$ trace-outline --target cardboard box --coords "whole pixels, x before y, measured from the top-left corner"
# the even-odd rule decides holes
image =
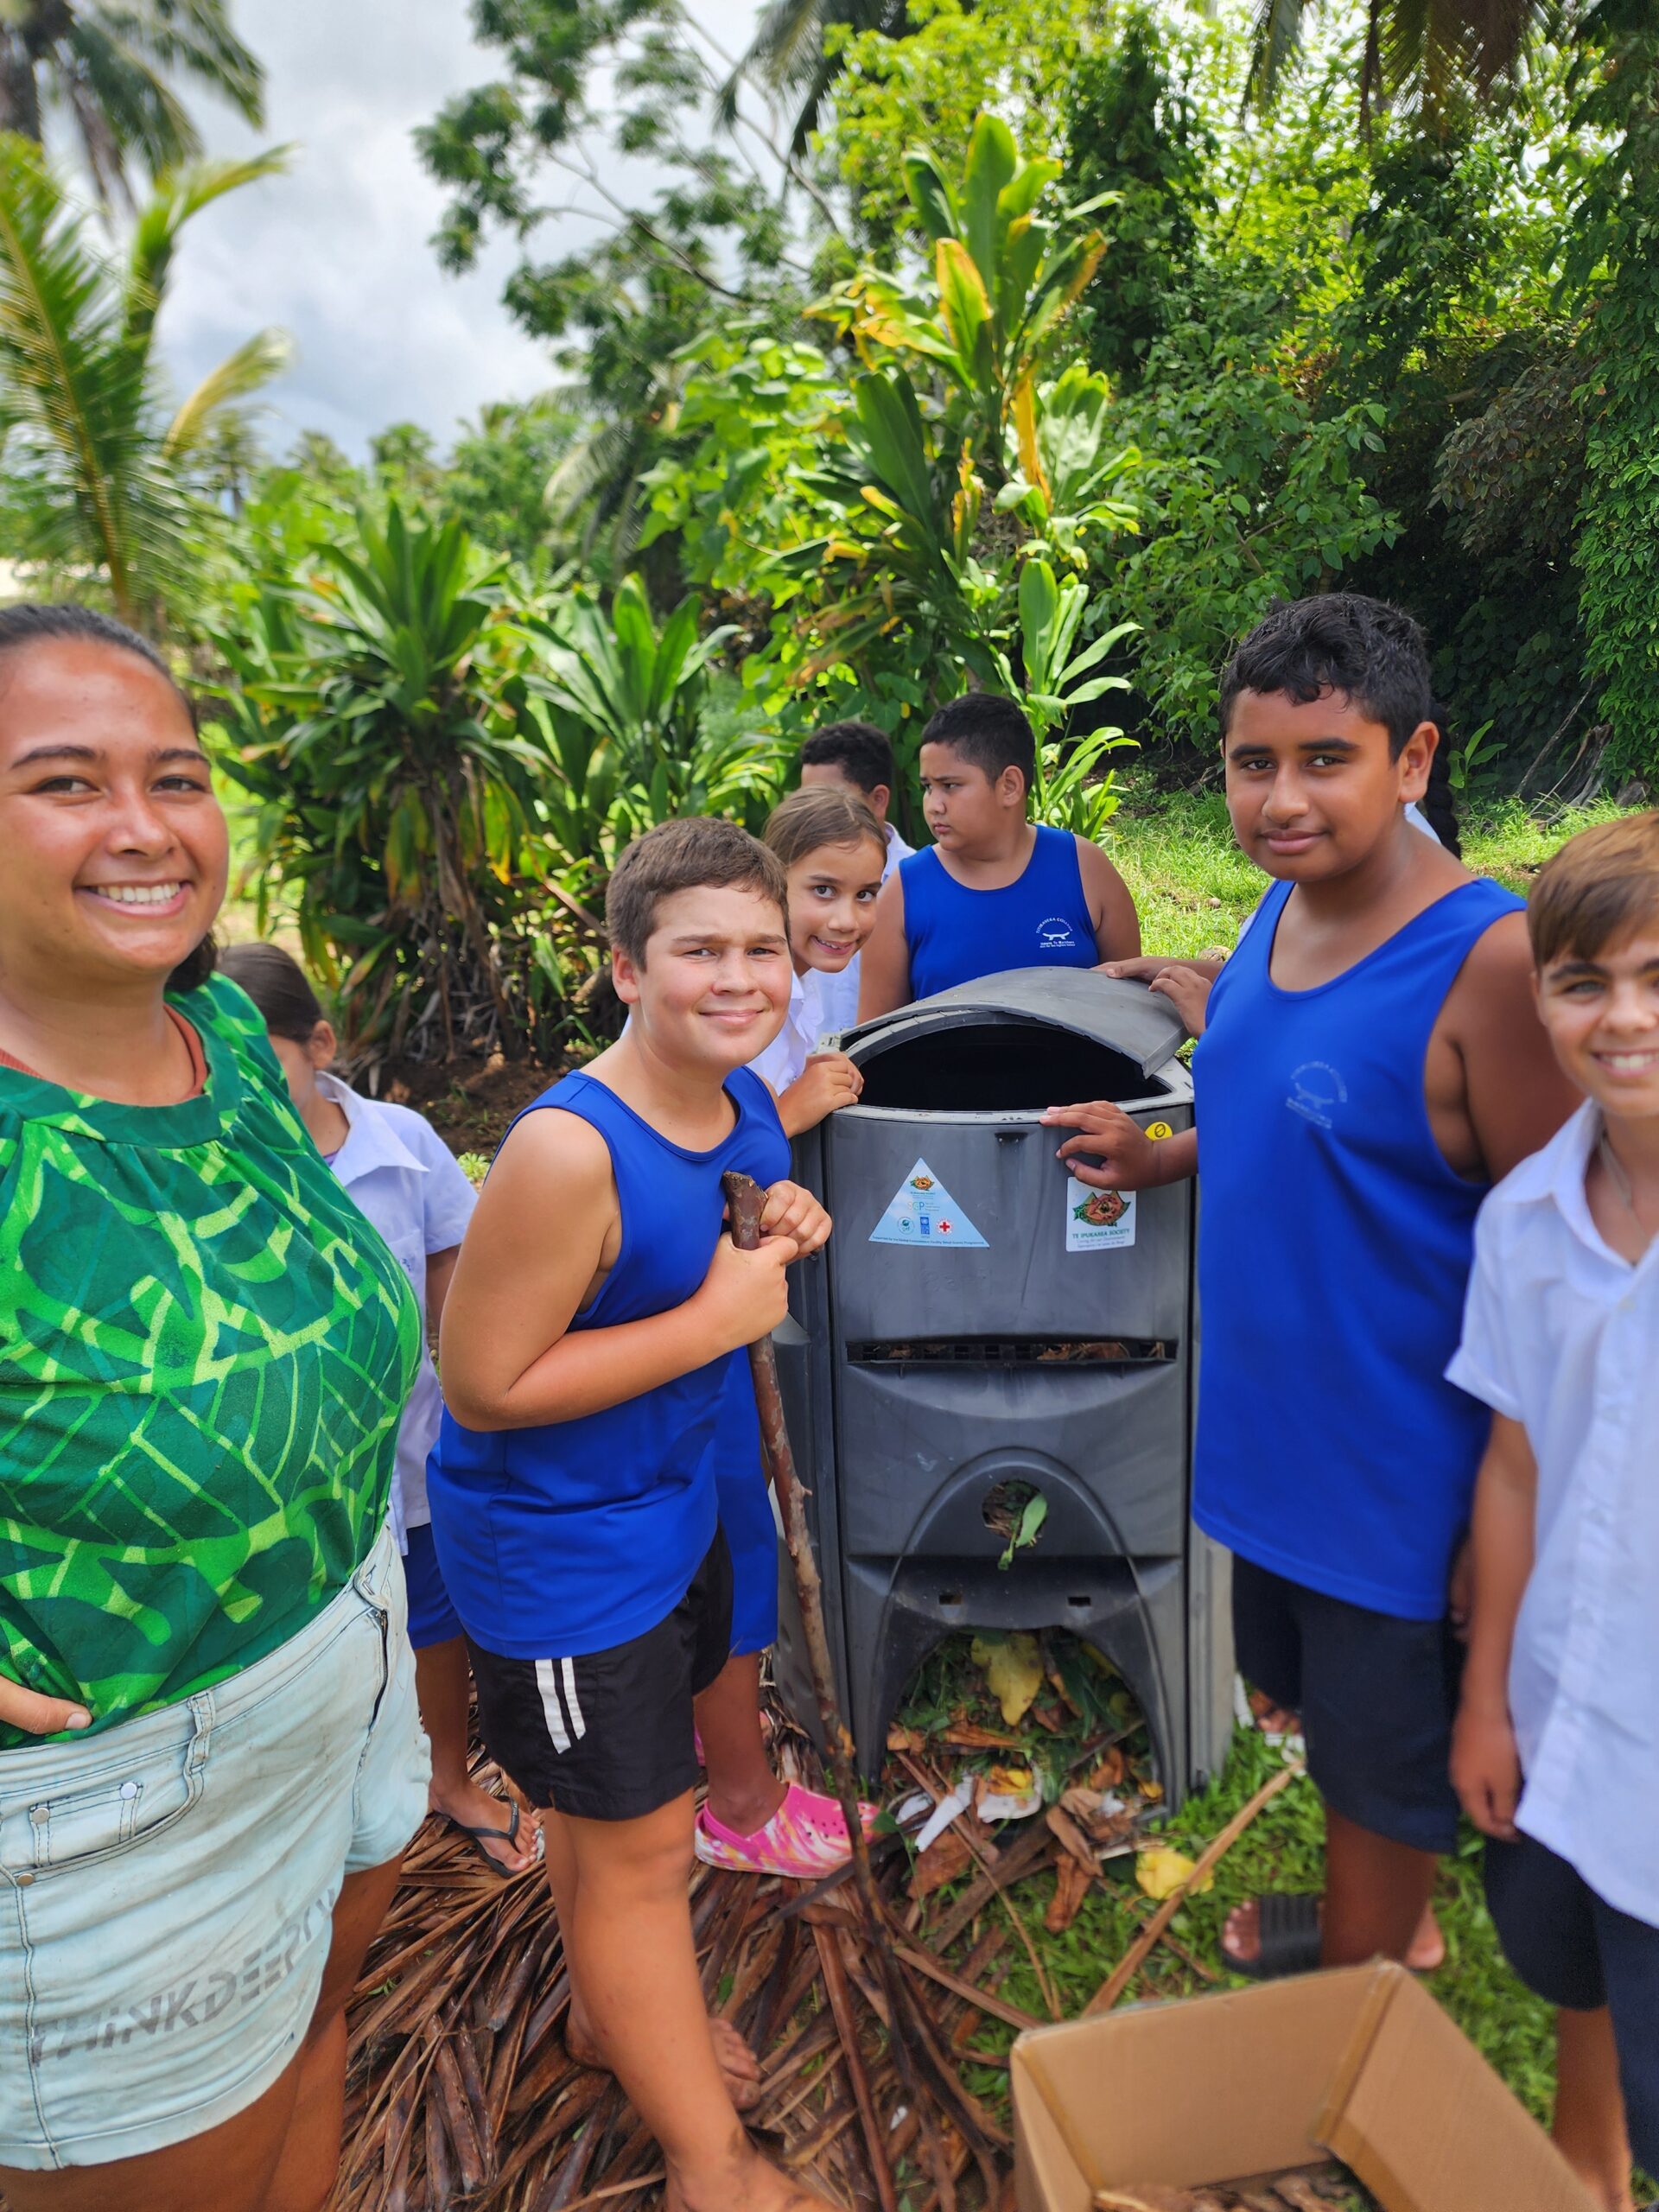
[[[1427,1992],[1400,1966],[1381,1962],[1173,2002],[1135,2007],[1021,2034],[1012,2049],[1019,2212],[1090,2212],[1095,2190],[1143,2183],[1190,2188],[1301,2166],[1325,2156],[1340,2158],[1389,2212],[1595,2212],[1590,2199],[1547,2136]]]

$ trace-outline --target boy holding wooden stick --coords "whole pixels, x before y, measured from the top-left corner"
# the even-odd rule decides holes
[[[1111,1103],[1050,1109],[1070,1172],[1096,1187],[1135,1190],[1204,1171],[1198,1274],[1205,1327],[1194,1471],[1194,1518],[1235,1554],[1234,1621],[1241,1671],[1279,1706],[1300,1713],[1328,1821],[1325,1896],[1270,1896],[1239,1908],[1223,1936],[1228,1963],[1256,1977],[1384,1955],[1430,1967],[1444,1950],[1429,1909],[1436,1857],[1454,1844],[1459,1806],[1447,1776],[1458,1655],[1450,1591],[1484,1436],[1483,1409],[1442,1377],[1458,1336],[1478,1207],[1489,1185],[1552,1135],[1573,1102],[1531,1012],[1530,962],[1520,901],[1415,830],[1404,810],[1424,794],[1437,735],[1422,633],[1398,609],[1336,594],[1275,607],[1241,645],[1222,678],[1220,718],[1229,806],[1239,844],[1273,880],[1250,929],[1216,982],[1194,1066],[1200,1129],[1157,1144]]]
[[[630,846],[613,874],[606,905],[615,984],[632,1016],[624,1038],[521,1114],[502,1144],[463,1246],[443,1319],[442,1370],[448,1409],[430,1474],[430,1503],[445,1580],[468,1637],[485,1743],[541,1815],[573,1995],[566,2042],[579,2060],[611,2067],[665,2153],[669,2205],[690,2212],[799,2212],[821,2201],[759,2157],[736,2116],[758,2094],[753,2055],[703,2007],[687,1897],[693,1857],[694,1700],[720,1676],[730,1648],[732,1567],[718,1525],[711,1440],[732,1363],[785,1316],[785,1266],[826,1240],[830,1219],[811,1195],[784,1179],[790,1154],[770,1092],[746,1066],[783,1023],[791,977],[781,865],[764,846],[729,823],[695,819],[662,825]],[[722,1234],[722,1173],[746,1173],[768,1190],[760,1249],[742,1252]]]

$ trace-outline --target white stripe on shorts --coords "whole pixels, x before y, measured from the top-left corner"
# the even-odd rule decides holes
[[[567,1657],[535,1662],[535,1672],[544,1714],[556,1752],[565,1753],[585,1735],[586,1725],[577,1694],[573,1659]]]
[[[535,1672],[545,1719],[556,1751],[563,1754],[570,1749],[570,1740],[559,1700],[556,1661],[547,1660],[536,1662]],[[568,1660],[563,1663],[568,1668]]]
[[[585,1722],[577,1694],[573,1661],[567,1656],[562,1662],[564,1698],[572,1732],[576,1739],[581,1739],[585,1733]]]

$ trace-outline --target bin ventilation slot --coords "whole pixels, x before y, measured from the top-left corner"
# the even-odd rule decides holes
[[[861,1105],[912,1111],[975,1112],[1022,1111],[1092,1100],[1124,1101],[1161,1096],[1168,1087],[1157,1077],[1146,1076],[1130,1058],[1076,1032],[1045,1023],[991,1020],[968,1026],[941,1027],[859,1056],[864,1079]]]
[[[1111,1339],[988,1338],[982,1339],[922,1339],[852,1343],[847,1355],[853,1363],[868,1365],[1023,1367],[1134,1366],[1171,1361],[1175,1356],[1175,1346],[1164,1341]]]

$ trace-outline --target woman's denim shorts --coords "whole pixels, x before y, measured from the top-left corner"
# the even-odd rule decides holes
[[[101,2164],[167,2147],[207,2131],[254,2103],[296,2056],[316,2005],[343,1877],[396,1858],[425,1815],[429,1758],[418,1717],[402,1571],[395,1541],[385,1532],[352,1581],[304,1630],[221,1685],[89,1739],[0,1752],[0,2167],[37,2170]]]

